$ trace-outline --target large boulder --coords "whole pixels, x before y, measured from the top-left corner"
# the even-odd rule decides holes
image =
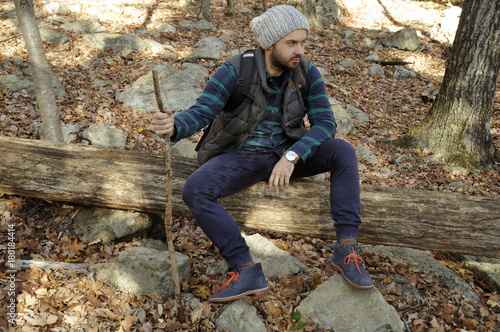
[[[143,213],[101,208],[92,207],[81,210],[76,216],[74,220],[75,230],[80,239],[84,242],[91,242],[100,240],[104,243],[109,243],[117,240],[130,238],[135,235],[147,232],[151,226],[152,222],[151,217],[147,214]]]
[[[10,89],[13,93],[18,92],[25,90],[29,93],[32,98],[36,98],[35,94],[34,85],[33,81],[31,77],[27,77],[10,74],[11,75],[0,75],[0,87],[6,88]],[[56,97],[66,97],[66,91],[56,74],[51,74],[51,79],[54,92]]]
[[[410,27],[407,27],[394,33],[382,39],[382,44],[387,47],[393,47],[398,49],[412,51],[417,50],[420,45],[420,40],[415,30]]]
[[[97,277],[125,290],[137,295],[156,292],[164,298],[168,298],[175,293],[175,286],[172,276],[172,269],[170,255],[168,251],[161,251],[150,248],[140,247],[132,247],[121,252],[116,261],[95,264],[89,267],[90,271],[96,273]],[[190,275],[190,257],[177,252],[176,257],[180,280],[188,280]]]
[[[266,332],[267,328],[257,314],[257,309],[243,299],[241,299],[226,306],[218,317],[215,322],[216,327],[220,329],[225,329],[228,331],[239,331]]]
[[[457,288],[462,295],[463,300],[468,301],[478,301],[479,297],[472,287],[463,279],[459,275],[439,261],[433,258],[421,251],[409,248],[386,246],[363,246],[362,251],[369,253],[374,253],[382,257],[396,257],[408,264],[417,264],[416,268],[420,269],[424,273],[430,276],[437,276],[441,282],[451,289]]]
[[[192,72],[187,70],[180,70],[170,66],[164,65],[156,66],[161,94],[163,100],[164,108],[169,108],[174,111],[178,111],[186,109],[196,102],[196,100],[202,91],[201,86],[202,83],[192,76]],[[131,87],[124,91],[117,93],[116,98],[124,103],[125,105],[137,110],[147,112],[154,112],[158,111],[154,90],[152,72],[149,73],[139,78]]]
[[[308,317],[318,324],[318,328],[340,331],[373,332],[380,331],[388,331],[397,332],[409,331],[406,325],[401,319],[395,308],[388,304],[380,293],[376,288],[369,290],[358,290],[347,284],[340,273],[335,273],[330,279],[320,285],[307,297],[301,302],[297,309],[304,318]]]
[[[83,35],[82,40],[86,43],[93,47],[105,51],[112,49],[115,52],[121,52],[126,53],[139,52],[145,50],[146,47],[142,39],[134,35],[130,34],[121,34],[100,33],[88,34]]]
[[[297,273],[306,268],[304,264],[294,257],[287,251],[279,249],[271,242],[259,234],[256,234],[246,238],[246,241],[250,249],[250,252],[255,262],[261,262],[264,273],[267,278],[274,277],[282,277],[288,274]]]

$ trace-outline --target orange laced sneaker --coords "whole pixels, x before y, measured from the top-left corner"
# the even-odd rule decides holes
[[[234,301],[245,296],[260,296],[269,293],[268,289],[267,282],[260,263],[258,263],[251,267],[238,272],[228,272],[231,276],[226,284],[226,288],[223,290],[212,295],[209,299],[210,302],[215,303],[225,303]]]
[[[335,270],[340,272],[345,280],[352,286],[358,289],[369,289],[373,288],[373,281],[363,264],[363,259],[360,257],[357,245],[351,243],[346,249],[337,242],[334,247],[334,253],[332,259],[332,263]]]

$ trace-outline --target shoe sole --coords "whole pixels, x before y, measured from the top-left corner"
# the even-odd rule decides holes
[[[361,286],[353,284],[349,279],[347,279],[342,269],[338,266],[332,262],[332,264],[335,270],[341,273],[342,276],[347,283],[353,287],[357,289],[364,290],[372,289],[374,286],[375,285],[367,286]]]
[[[269,292],[268,288],[264,288],[266,289],[254,290],[250,291],[240,294],[229,297],[210,299],[209,298],[209,302],[214,303],[226,303],[231,302],[246,296],[260,296],[268,294]]]

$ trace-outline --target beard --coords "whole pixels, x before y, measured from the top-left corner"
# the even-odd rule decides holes
[[[303,58],[300,56],[296,56],[286,59],[282,54],[277,51],[276,47],[273,47],[270,56],[271,63],[273,67],[279,70],[293,70],[298,66],[299,62],[295,63],[290,61],[293,59],[299,59]]]

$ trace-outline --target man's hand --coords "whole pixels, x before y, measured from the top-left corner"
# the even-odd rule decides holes
[[[154,113],[153,116],[152,124],[157,135],[161,136],[164,135],[175,136],[175,130],[173,113],[171,109],[165,109],[165,113],[159,112]]]
[[[277,193],[282,192],[289,187],[289,181],[294,169],[295,164],[289,161],[283,156],[274,167],[271,175],[269,179],[269,190],[273,190]]]

